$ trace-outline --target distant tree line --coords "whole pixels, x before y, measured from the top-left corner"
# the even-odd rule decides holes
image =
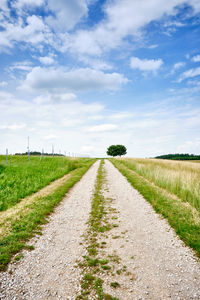
[[[188,154],[189,153],[183,154],[175,153],[177,154],[169,154],[157,156],[154,158],[159,159],[164,159],[179,160],[200,160],[200,155]]]
[[[58,153],[60,154],[56,153],[52,154],[53,153],[42,153],[38,151],[30,151],[30,155],[33,156],[37,156],[41,155],[46,156],[53,156],[51,155],[58,156],[63,156],[65,155]],[[28,155],[28,152],[23,152],[25,153],[15,153],[15,155]]]

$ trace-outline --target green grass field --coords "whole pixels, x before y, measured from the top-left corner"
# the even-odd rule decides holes
[[[30,163],[27,162],[27,157],[18,156],[20,157],[10,157],[8,166],[5,165],[5,157],[1,157],[0,190],[1,203],[3,203],[0,215],[0,270],[4,270],[14,255],[23,249],[32,249],[32,247],[27,245],[28,240],[35,235],[41,233],[41,225],[48,221],[48,216],[60,202],[71,187],[80,180],[85,173],[96,160],[87,158],[73,159],[69,159],[62,157],[45,157],[41,162],[39,157],[32,157]],[[66,174],[70,175],[65,180],[60,182],[54,186],[50,193],[38,194],[29,201],[30,197],[20,202],[25,196],[32,194],[56,179],[61,177]]]
[[[9,163],[7,167],[6,160],[5,156],[0,156],[0,211],[6,210],[14,205],[18,202],[23,198],[37,191],[48,184],[52,181],[59,178],[73,170],[79,167],[80,160],[71,160],[65,157],[43,157],[42,161],[39,157],[33,156],[29,163],[26,156],[9,156]]]
[[[128,180],[134,188],[135,188],[143,195],[145,199],[151,203],[156,212],[160,213],[167,219],[169,223],[184,242],[195,250],[199,257],[200,255],[200,166],[198,163],[190,162],[148,159],[138,159],[125,158],[121,159],[111,159],[111,161]]]

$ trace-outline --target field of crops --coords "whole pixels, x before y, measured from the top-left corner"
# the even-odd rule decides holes
[[[135,188],[143,195],[145,199],[149,201],[157,212],[161,214],[167,219],[169,223],[175,230],[182,240],[196,251],[200,257],[200,164],[198,163],[185,161],[176,161],[152,159],[141,159],[123,158],[121,159],[110,159],[113,163],[132,185]]]
[[[123,159],[124,166],[125,165],[136,172],[140,175],[152,182],[156,185],[167,190],[168,192],[172,193],[180,198],[184,202],[188,202],[200,212],[200,165],[193,162],[187,162],[165,160],[145,159]]]

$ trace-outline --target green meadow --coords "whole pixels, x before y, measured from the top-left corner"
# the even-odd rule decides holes
[[[9,157],[9,165],[5,164],[5,157],[1,156],[0,165],[0,198],[1,202],[0,223],[0,270],[5,270],[7,265],[11,260],[14,255],[23,249],[33,249],[27,242],[36,234],[41,234],[41,224],[48,222],[48,216],[60,202],[71,187],[80,180],[85,173],[96,160],[85,158],[70,159],[65,157],[44,157],[41,161],[39,157],[31,157],[30,163],[25,156],[15,156]],[[44,193],[35,193],[52,182],[53,188],[48,188],[48,191]],[[66,173],[69,175],[57,183],[56,179],[63,177]]]
[[[79,167],[81,160],[72,160],[65,157],[44,157],[41,161],[39,156],[32,156],[29,163],[27,156],[9,156],[8,165],[6,165],[6,160],[5,156],[0,156],[0,211],[3,211],[13,206],[17,203],[23,198],[37,191],[47,185],[51,182],[59,178],[73,170]]]

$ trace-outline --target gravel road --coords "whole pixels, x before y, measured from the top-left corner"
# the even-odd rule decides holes
[[[200,299],[200,262],[195,256],[192,250],[185,246],[183,242],[178,238],[165,219],[155,213],[150,204],[136,191],[110,162],[106,160],[105,167],[107,182],[104,191],[105,198],[112,199],[112,207],[116,208],[118,219],[116,220],[119,226],[114,228],[107,234],[105,254],[116,253],[121,260],[120,264],[126,267],[127,272],[113,277],[112,281],[116,281],[121,285],[115,289],[110,286],[111,275],[102,275],[105,291],[122,300],[150,300],[168,299],[179,300]],[[80,269],[75,267],[76,263],[86,252],[84,246],[79,243],[84,240],[80,237],[87,229],[86,223],[89,216],[91,199],[99,162],[96,162],[70,192],[51,216],[48,224],[44,226],[43,235],[30,242],[35,245],[35,250],[30,252],[24,251],[24,258],[18,263],[10,264],[8,271],[0,274],[0,279],[2,283],[0,299],[32,299],[36,300],[43,299],[75,299],[80,290]],[[13,270],[13,274],[9,274],[9,270]]]
[[[138,299],[150,299],[154,300],[163,299],[183,300],[190,299],[200,299],[200,261],[195,256],[192,250],[187,247],[177,236],[174,231],[165,220],[160,215],[156,214],[151,206],[128,182],[121,174],[107,159],[105,163],[105,168],[107,175],[107,184],[110,190],[106,192],[106,196],[114,199],[113,204],[119,212],[118,218],[120,226],[115,229],[114,235],[121,237],[117,239],[110,239],[107,248],[115,251],[121,259],[123,265],[127,266],[128,271],[133,273],[135,280],[128,281],[128,277],[119,276],[118,281],[121,287],[114,292],[112,290],[112,294],[120,299]],[[112,289],[107,288],[108,293]]]
[[[67,195],[66,197],[51,216],[48,224],[43,227],[43,235],[34,239],[29,243],[34,245],[35,249],[32,252],[24,251],[24,258],[19,262],[10,265],[8,271],[0,274],[1,290],[0,295],[0,299],[12,300],[25,299],[37,300],[42,299],[75,299],[76,296],[80,289],[80,270],[75,268],[76,260],[81,258],[85,253],[85,248],[80,244],[81,240],[81,236],[84,232],[86,228],[86,223],[88,219],[91,205],[91,199],[96,178],[99,162],[96,162]],[[9,274],[9,270],[12,270],[13,274]]]

